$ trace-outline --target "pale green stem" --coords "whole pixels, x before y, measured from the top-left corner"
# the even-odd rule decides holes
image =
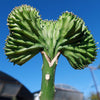
[[[43,55],[42,54],[43,59],[43,63],[42,72],[42,81],[41,90],[39,96],[40,94],[40,100],[54,100],[55,89],[54,82],[55,78],[55,74],[56,64],[57,66],[56,62],[54,63],[52,67],[50,67],[48,62],[45,56]]]

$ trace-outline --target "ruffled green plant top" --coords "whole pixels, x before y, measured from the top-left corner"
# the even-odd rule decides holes
[[[50,59],[53,59],[60,50],[61,54],[65,56],[73,68],[78,69],[84,68],[85,67],[93,61],[94,61],[96,54],[96,45],[92,35],[86,26],[83,20],[72,13],[68,12],[63,13],[59,18],[57,21],[52,21],[42,20],[39,15],[39,13],[36,9],[26,5],[22,5],[22,6],[17,7],[9,14],[7,22],[8,22],[8,26],[10,31],[10,35],[7,38],[5,48],[5,52],[7,56],[10,60],[12,62],[15,64],[22,65],[38,53],[42,51],[45,51],[47,55]]]

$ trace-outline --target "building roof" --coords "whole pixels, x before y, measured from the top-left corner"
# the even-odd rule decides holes
[[[20,84],[18,81],[9,75],[1,71],[0,72],[0,82],[6,82],[13,83]]]
[[[79,92],[77,89],[69,85],[65,84],[56,84],[55,88],[58,89],[69,91],[72,91]]]
[[[32,95],[22,84],[12,77],[7,74],[5,74],[5,73],[0,71],[0,96],[7,97],[19,96],[26,97],[31,97]]]

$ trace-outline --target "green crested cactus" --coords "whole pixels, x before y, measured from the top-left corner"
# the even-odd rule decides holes
[[[92,35],[86,26],[83,20],[72,13],[68,12],[63,13],[59,18],[57,21],[52,21],[42,20],[39,15],[39,13],[36,9],[26,5],[21,5],[23,6],[16,7],[9,15],[7,20],[9,29],[10,30],[10,34],[7,38],[5,46],[5,52],[8,58],[12,62],[15,64],[22,65],[30,59],[40,52],[41,52],[43,58],[42,77],[42,82],[40,96],[40,100],[53,100],[54,98],[54,85],[55,71],[58,59],[60,55],[61,54],[65,56],[73,68],[78,69],[82,69],[91,64],[93,60],[94,62],[97,53],[96,52],[96,45]]]

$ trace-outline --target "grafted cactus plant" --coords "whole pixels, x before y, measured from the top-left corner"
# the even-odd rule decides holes
[[[96,45],[92,35],[86,26],[83,20],[72,13],[68,12],[63,13],[59,18],[57,21],[52,21],[42,20],[39,15],[39,13],[35,8],[25,5],[21,5],[23,6],[16,7],[9,15],[7,20],[10,33],[8,37],[7,38],[5,46],[5,53],[10,60],[12,62],[15,64],[22,65],[28,61],[30,59],[40,52],[41,52],[43,58],[42,77],[42,82],[40,96],[40,100],[54,100],[54,96],[55,90],[54,84],[55,72],[58,59],[61,54],[65,56],[73,68],[78,69],[82,69],[84,68],[94,61],[96,56]]]

